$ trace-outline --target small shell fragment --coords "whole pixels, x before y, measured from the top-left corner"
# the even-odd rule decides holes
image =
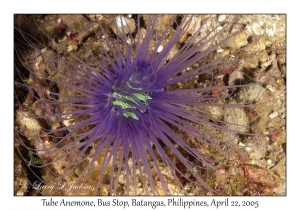
[[[278,112],[274,112],[270,114],[269,117],[271,119],[272,119],[278,116]]]

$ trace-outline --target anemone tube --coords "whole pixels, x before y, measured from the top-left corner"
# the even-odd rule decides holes
[[[136,31],[131,31],[126,18],[118,18],[115,26],[117,35],[112,36],[99,21],[90,25],[98,43],[96,52],[87,45],[83,40],[79,40],[80,49],[88,55],[82,58],[41,30],[51,44],[46,44],[22,31],[20,27],[14,28],[20,35],[19,42],[15,46],[16,58],[21,64],[22,68],[16,65],[16,74],[20,79],[16,84],[29,90],[25,101],[31,100],[35,108],[39,106],[39,112],[23,105],[17,112],[17,122],[30,121],[36,129],[32,132],[21,126],[16,126],[17,142],[33,155],[49,161],[35,164],[19,151],[28,166],[50,170],[53,177],[51,181],[40,178],[46,185],[50,182],[73,181],[77,184],[88,183],[93,186],[93,194],[99,194],[104,183],[108,183],[110,195],[116,195],[120,187],[119,180],[124,179],[126,194],[139,194],[138,188],[142,186],[145,194],[171,194],[168,177],[178,183],[184,192],[183,180],[206,189],[212,189],[205,180],[204,171],[210,169],[216,170],[217,160],[201,147],[209,147],[226,157],[231,153],[228,148],[236,146],[234,140],[228,135],[240,133],[249,134],[245,131],[240,131],[239,128],[248,126],[217,119],[211,116],[203,107],[222,107],[235,109],[248,106],[244,104],[233,104],[217,103],[227,99],[234,93],[234,89],[258,84],[236,84],[213,87],[213,75],[218,69],[235,64],[255,53],[242,57],[238,56],[249,44],[222,56],[215,55],[217,49],[225,46],[228,41],[245,30],[239,29],[222,38],[238,20],[239,16],[229,16],[212,28],[206,28],[211,17],[203,18],[201,26],[191,34],[187,34],[193,23],[193,16],[185,16],[174,28],[174,23],[178,22],[175,15],[170,19],[166,28],[161,31],[157,29],[160,17],[156,15],[142,16],[147,20],[144,27],[139,15],[136,19]],[[178,84],[196,78],[203,77],[211,74],[211,82],[207,87],[177,89]],[[208,132],[211,128],[222,131],[226,136],[222,139]],[[211,93],[216,89],[226,93],[218,96]],[[193,144],[186,140],[186,135],[194,140]],[[31,61],[24,58],[31,52]],[[41,72],[42,67],[47,69],[47,74]],[[166,167],[167,175],[161,170]],[[214,54],[214,59],[207,58]],[[23,134],[28,139],[23,141]],[[73,194],[68,191],[64,194]],[[195,64],[199,64],[191,68]]]

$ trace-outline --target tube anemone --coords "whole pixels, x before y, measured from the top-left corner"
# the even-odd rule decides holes
[[[250,135],[250,126],[240,121],[238,113],[256,100],[256,96],[241,104],[230,102],[229,98],[239,89],[244,87],[255,88],[261,86],[249,77],[244,76],[218,84],[216,78],[221,70],[234,68],[241,61],[254,55],[258,50],[257,38],[253,39],[252,43],[232,44],[234,39],[239,36],[245,36],[246,32],[238,23],[239,16],[229,16],[215,24],[210,23],[216,16],[170,16],[144,15],[129,19],[123,16],[96,16],[93,20],[90,16],[80,17],[82,30],[72,31],[71,20],[66,17],[58,21],[55,32],[51,32],[34,17],[33,21],[40,36],[34,36],[24,29],[24,16],[18,16],[18,24],[15,28],[16,79],[15,97],[19,105],[16,115],[16,137],[19,153],[32,172],[37,172],[33,168],[43,169],[43,176],[37,176],[42,184],[58,186],[62,184],[85,187],[71,190],[42,190],[42,194],[69,195],[93,194],[98,195],[146,195],[174,195],[173,183],[181,187],[176,194],[187,193],[186,185],[194,185],[201,189],[197,194],[201,194],[206,190],[214,191],[208,181],[212,171],[218,170],[221,162],[239,154],[237,143],[238,134]],[[226,109],[231,117],[218,116],[214,110]],[[111,24],[109,29],[107,22]]]

